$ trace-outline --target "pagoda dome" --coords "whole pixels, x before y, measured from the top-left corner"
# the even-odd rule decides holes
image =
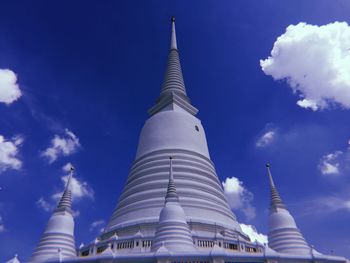
[[[186,224],[188,223],[184,220],[185,216],[185,213],[181,206],[171,203],[167,203],[165,207],[162,210],[159,217],[159,221],[162,222],[175,221],[182,222],[186,222]]]
[[[270,215],[269,220],[269,227],[270,231],[272,231],[281,228],[296,228],[296,224],[294,219],[287,209],[279,209],[278,210]]]
[[[62,212],[53,214],[53,215],[49,220],[46,228],[45,233],[49,232],[56,233],[68,234],[69,235],[74,232],[74,220],[72,216],[70,215],[66,216],[68,215],[66,214],[70,212],[63,211]]]

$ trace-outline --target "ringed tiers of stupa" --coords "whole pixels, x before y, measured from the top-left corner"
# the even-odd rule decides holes
[[[253,242],[242,230],[226,199],[213,162],[210,157],[204,128],[196,115],[198,111],[192,104],[187,94],[181,68],[175,28],[175,18],[171,19],[171,42],[166,71],[160,94],[153,107],[149,109],[149,117],[142,129],[135,159],[131,167],[124,189],[103,233],[92,242],[77,248],[75,244],[74,221],[72,210],[71,178],[74,174],[72,170],[64,192],[45,229],[30,259],[26,261],[31,263],[58,262],[71,263],[75,262],[142,263],[156,262],[163,263],[195,263],[268,262],[273,263],[292,262],[343,263],[348,262],[345,258],[332,255],[326,255],[318,252],[308,244],[280,196],[274,182],[268,164],[267,172],[271,194],[271,200],[269,213],[268,244]],[[8,262],[20,262],[17,256]]]

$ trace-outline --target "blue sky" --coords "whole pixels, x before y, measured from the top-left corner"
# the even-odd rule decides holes
[[[76,168],[75,202],[76,244],[87,243],[95,238],[112,213],[127,177],[129,167],[134,159],[140,130],[147,117],[147,111],[154,103],[160,90],[168,53],[170,33],[170,17],[175,14],[179,50],[187,92],[193,103],[200,111],[198,115],[205,127],[210,152],[221,181],[236,183],[238,203],[232,205],[240,223],[255,225],[259,232],[266,234],[269,196],[265,165],[267,161],[271,162],[273,176],[283,198],[308,242],[322,252],[350,257],[349,221],[350,217],[350,161],[349,74],[346,69],[350,55],[342,45],[349,43],[349,26],[342,24],[320,27],[337,21],[350,23],[349,11],[350,5],[348,1],[256,1],[106,1],[102,2],[74,1],[47,2],[43,1],[20,2],[14,1],[2,2],[0,10],[0,90],[10,88],[12,93],[0,92],[0,256],[1,263],[19,252],[20,259],[28,258],[38,241],[56,201],[55,196],[62,191],[66,173],[62,167],[71,162]],[[308,24],[291,27],[288,34],[277,45],[280,51],[262,68],[259,62],[268,58],[277,38],[285,33],[287,27],[301,22]]]

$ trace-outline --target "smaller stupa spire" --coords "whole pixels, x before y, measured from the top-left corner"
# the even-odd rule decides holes
[[[268,162],[266,165],[269,181],[271,194],[271,198],[269,218],[268,246],[274,250],[281,253],[287,253],[295,255],[304,254],[310,254],[310,248],[299,229],[298,229],[295,221],[293,217],[287,209],[280,196],[274,183],[270,170],[270,165]]]
[[[171,49],[175,49],[177,50],[176,32],[175,27],[175,18],[173,15],[171,18],[172,30],[171,41],[171,45],[170,49],[173,50]]]
[[[169,180],[168,184],[167,193],[165,199],[165,203],[173,201],[172,202],[176,201],[177,203],[179,199],[176,191],[176,187],[175,185],[173,172],[172,163],[172,157],[169,157],[170,162],[169,175]]]
[[[71,182],[73,175],[74,171],[74,167],[72,166],[71,165],[69,176],[66,184],[65,189],[59,202],[57,206],[56,211],[63,211],[61,210],[71,211],[72,203],[72,195],[71,186]]]
[[[20,263],[19,258],[18,260],[18,256],[19,255],[15,254],[14,258],[13,258],[10,260],[5,263]]]
[[[179,201],[179,198],[177,194],[175,185],[172,167],[172,157],[169,157],[170,161],[169,176],[169,180],[168,184],[167,193],[165,197],[165,202],[164,206],[161,211],[159,216],[159,220],[151,250],[153,251],[160,252],[165,248],[170,251],[175,252],[191,251],[195,250],[191,233],[189,226],[187,223],[185,213]]]
[[[76,252],[74,236],[74,220],[72,210],[72,194],[71,185],[74,168],[71,166],[69,176],[62,196],[56,208],[50,218],[43,234],[29,261],[31,263],[51,261],[60,262],[65,258],[76,258]]]
[[[274,183],[273,178],[271,174],[270,167],[271,166],[268,162],[266,165],[268,178],[269,178],[270,189],[271,197],[270,206],[270,210],[274,210],[278,208],[286,208],[286,207],[280,196]]]

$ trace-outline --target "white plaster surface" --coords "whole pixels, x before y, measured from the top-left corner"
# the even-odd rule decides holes
[[[208,150],[206,138],[204,130],[199,119],[188,113],[183,111],[178,111],[171,110],[167,111],[163,111],[156,114],[147,120],[141,132],[136,158],[136,159],[150,152],[163,149],[183,149],[197,152],[208,158],[210,158]],[[197,124],[199,131],[194,128]]]

